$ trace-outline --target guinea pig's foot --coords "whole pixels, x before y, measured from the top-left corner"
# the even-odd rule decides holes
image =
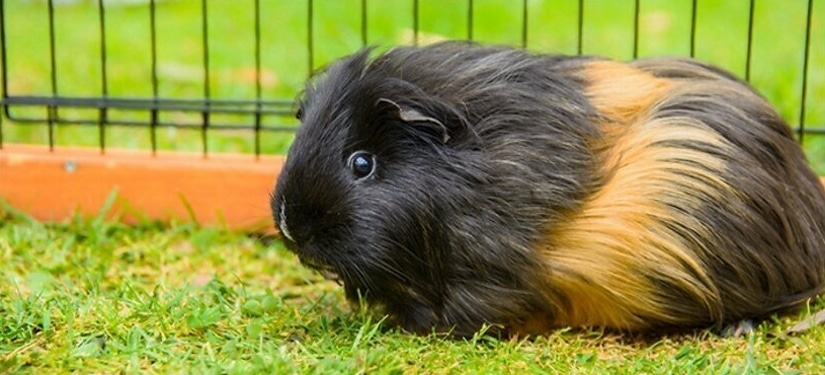
[[[755,327],[753,321],[749,319],[743,319],[743,320],[733,323],[727,325],[722,328],[719,332],[720,336],[728,338],[735,338],[742,337],[754,331]]]

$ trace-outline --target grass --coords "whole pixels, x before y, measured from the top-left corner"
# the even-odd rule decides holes
[[[544,337],[501,340],[481,335],[467,340],[446,340],[433,336],[413,336],[383,324],[382,315],[346,304],[339,287],[302,267],[279,243],[184,223],[161,227],[149,225],[129,227],[99,219],[77,219],[67,223],[43,225],[9,209],[0,220],[0,364],[0,373],[200,373],[204,374],[295,373],[512,373],[613,373],[814,374],[825,368],[825,325],[786,339],[773,336],[801,318],[793,315],[760,325],[753,334],[740,338],[722,338],[706,332],[643,338],[598,332],[561,330]]]

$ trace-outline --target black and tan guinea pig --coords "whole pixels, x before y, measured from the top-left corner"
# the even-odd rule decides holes
[[[651,58],[624,63],[598,58],[533,54],[525,50],[447,41],[424,47],[398,47],[372,58],[369,48],[336,62],[309,82],[300,100],[299,127],[270,201],[273,217],[288,249],[297,254],[303,264],[339,278],[349,300],[363,298],[408,331],[468,336],[486,325],[505,333],[543,333],[558,327],[600,327],[630,332],[697,327],[719,327],[789,309],[825,291],[825,192],[787,124],[769,104],[744,82],[722,70],[691,59]]]

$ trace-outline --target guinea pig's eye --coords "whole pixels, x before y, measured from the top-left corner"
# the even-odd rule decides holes
[[[375,156],[369,153],[362,151],[356,151],[349,158],[348,165],[354,175],[358,178],[363,178],[372,174],[375,169]]]

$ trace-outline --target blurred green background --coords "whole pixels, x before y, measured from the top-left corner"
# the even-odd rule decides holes
[[[418,40],[421,44],[443,39],[466,39],[470,31],[476,41],[521,45],[523,4],[520,0],[473,0],[472,30],[468,31],[468,0],[313,0],[260,0],[262,99],[295,99],[308,75],[333,60],[363,46],[362,17],[365,13],[366,42],[383,48],[414,42],[414,7],[418,7]],[[59,96],[100,97],[103,91],[99,5],[97,0],[54,1],[55,69],[51,70],[48,5],[44,0],[3,0],[8,95],[52,95],[52,72]],[[771,101],[792,125],[800,124],[825,130],[825,0],[812,0],[805,112],[801,112],[808,0],[755,0],[750,73],[750,82]],[[628,61],[634,54],[634,0],[584,0],[583,33],[579,46],[579,0],[527,0],[527,47],[536,51],[575,54],[579,51]],[[210,89],[213,99],[256,99],[255,36],[255,0],[207,0],[206,4]],[[157,73],[159,97],[198,99],[204,97],[203,3],[198,0],[156,0]],[[106,89],[110,97],[151,98],[152,77],[149,0],[105,0]],[[697,0],[695,57],[725,68],[742,77],[746,76],[749,0]],[[691,20],[693,0],[640,0],[638,56],[691,54]],[[254,134],[250,130],[210,130],[207,137],[209,151],[251,152],[254,148]],[[201,151],[201,130],[163,127],[156,132],[159,149]],[[18,124],[3,118],[2,129],[3,143],[48,143],[48,127],[43,124]],[[109,126],[105,134],[107,147],[150,148],[149,128]],[[56,147],[67,145],[98,146],[98,130],[95,126],[57,125],[53,133]],[[807,134],[802,143],[818,172],[825,175],[825,135]],[[261,143],[263,153],[285,153],[292,138],[291,132],[262,132]],[[214,115],[213,122],[252,125],[252,115]],[[163,113],[163,120],[193,123],[200,121],[200,113]],[[112,110],[109,118],[148,121],[147,112]],[[96,118],[98,110],[60,109],[62,118]],[[15,115],[44,116],[44,108],[11,108]],[[266,118],[265,125],[297,125],[290,116]]]

